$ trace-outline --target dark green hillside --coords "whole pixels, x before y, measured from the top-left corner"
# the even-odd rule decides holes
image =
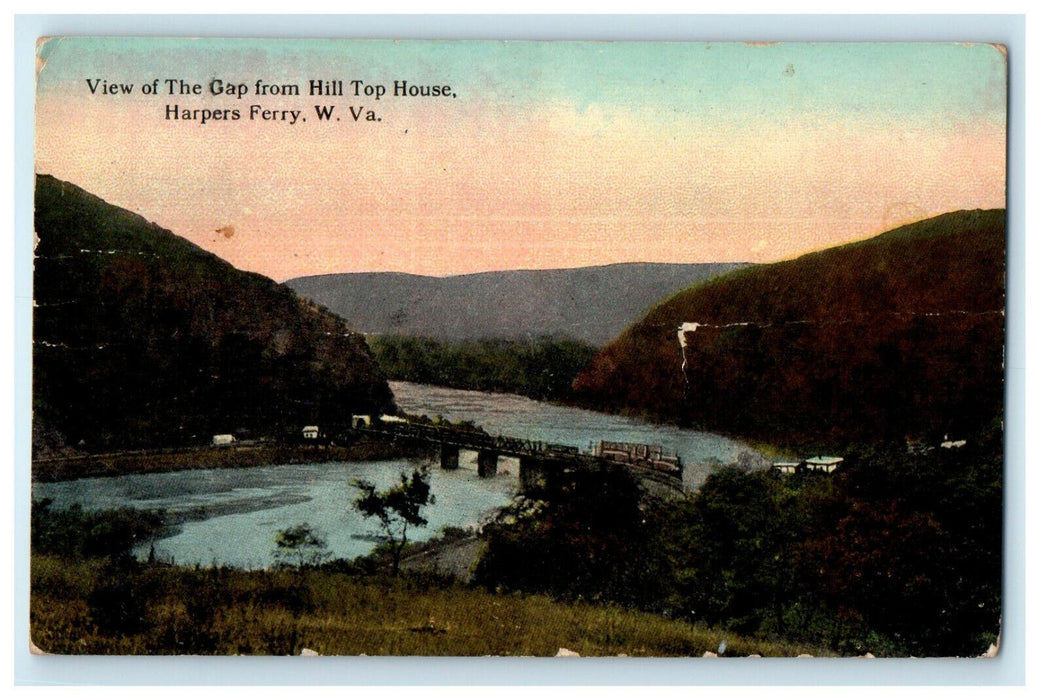
[[[1004,210],[956,212],[906,226],[862,242],[807,255],[792,261],[744,269],[687,289],[660,305],[603,350],[574,383],[576,402],[603,410],[643,412],[664,420],[699,425],[710,429],[769,439],[837,444],[859,440],[971,434],[1002,414],[1006,221]],[[688,335],[686,379],[676,330],[684,321],[708,325]]]
[[[308,423],[330,425],[354,413],[388,408],[392,396],[361,337],[349,331],[341,320],[263,276],[240,271],[215,256],[132,213],[49,176],[37,176],[35,226],[38,237],[34,276],[34,449],[37,454],[72,446],[89,450],[207,442],[214,433],[272,434]]]
[[[470,390],[512,393],[543,401],[559,401],[570,393],[572,381],[597,352],[597,348],[580,341],[567,338],[544,338],[490,339],[457,342],[391,335],[370,335],[367,340],[383,373],[391,379]]]

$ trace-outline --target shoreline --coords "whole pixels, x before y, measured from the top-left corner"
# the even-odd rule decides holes
[[[427,451],[397,443],[389,443],[363,440],[351,446],[287,445],[251,445],[209,446],[128,451],[93,455],[32,459],[31,482],[36,483],[67,481],[86,478],[178,471],[195,469],[246,468],[278,464],[290,464],[365,461],[377,461],[424,456]]]

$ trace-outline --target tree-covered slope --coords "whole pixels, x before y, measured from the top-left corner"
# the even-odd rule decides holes
[[[563,338],[509,339],[488,339],[456,342],[394,335],[369,335],[367,340],[383,373],[391,379],[470,390],[512,393],[543,401],[559,401],[570,393],[573,380],[597,352],[597,348],[577,340]]]
[[[34,271],[33,392],[35,452],[77,445],[86,449],[199,443],[216,433],[273,434],[309,423],[332,425],[347,419],[349,414],[384,409],[392,403],[391,394],[363,340],[334,315],[295,296],[291,290],[260,275],[240,271],[208,252],[128,211],[111,205],[79,188],[47,176],[37,176],[35,226],[38,239]]]
[[[1006,218],[1004,210],[955,212],[905,226],[868,240],[815,253],[781,263],[747,268],[689,288],[661,304],[601,351],[574,383],[574,401],[601,410],[641,412],[666,420],[767,439],[832,444],[861,440],[968,434],[1002,415]],[[700,324],[685,336],[687,355],[683,356],[677,332],[682,323]]]

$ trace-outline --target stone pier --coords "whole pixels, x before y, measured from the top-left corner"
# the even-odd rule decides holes
[[[442,469],[457,469],[459,466],[459,450],[458,446],[444,443],[440,444],[440,465]]]
[[[539,491],[545,488],[547,481],[546,466],[543,459],[530,456],[520,456],[519,481],[521,488],[525,493]]]
[[[498,453],[493,451],[485,450],[479,450],[477,454],[477,459],[478,475],[482,478],[494,476],[497,472]]]

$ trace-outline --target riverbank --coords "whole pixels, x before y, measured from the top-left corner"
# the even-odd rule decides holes
[[[269,444],[168,448],[39,459],[32,461],[32,481],[37,482],[54,482],[83,478],[178,471],[190,469],[242,468],[281,464],[368,461],[375,461],[424,456],[425,450],[403,444],[362,440],[350,446],[273,445]]]

